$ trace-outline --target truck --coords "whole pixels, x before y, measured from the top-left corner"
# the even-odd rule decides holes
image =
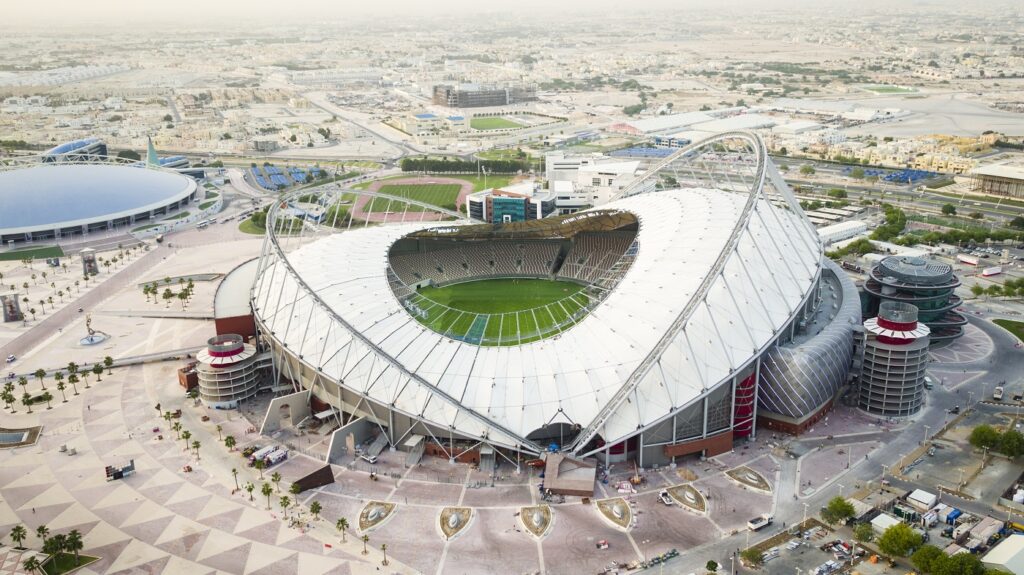
[[[284,461],[288,458],[288,451],[281,449],[270,453],[266,458],[266,467],[268,468],[273,466]]]
[[[279,447],[275,445],[270,445],[259,450],[255,452],[249,456],[249,466],[251,467],[255,465],[256,461],[261,461],[266,459],[271,454],[279,449]]]
[[[772,524],[773,520],[773,517],[769,515],[763,515],[752,519],[748,521],[747,525],[749,530],[754,531],[758,531]]]
[[[979,258],[976,256],[962,253],[957,255],[957,260],[963,264],[968,265],[977,266],[979,263]]]
[[[1001,401],[1003,397],[1004,393],[1004,389],[1001,385],[994,388],[993,396],[993,400],[997,401]]]
[[[1003,270],[1001,266],[991,266],[993,267],[983,268],[981,275],[984,277],[988,277],[997,275],[1001,274]]]

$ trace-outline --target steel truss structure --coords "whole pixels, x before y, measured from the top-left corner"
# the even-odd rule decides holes
[[[370,418],[397,448],[411,433],[425,436],[452,457],[485,444],[510,460],[513,452],[540,453],[552,442],[573,455],[637,459],[641,465],[669,461],[679,445],[719,436],[740,437],[754,434],[763,357],[772,349],[792,342],[821,303],[819,284],[825,267],[820,239],[767,156],[763,142],[755,134],[734,131],[683,148],[658,163],[611,202],[591,211],[611,214],[621,210],[639,223],[631,265],[590,314],[555,337],[508,347],[487,347],[448,338],[418,323],[400,303],[390,283],[389,246],[405,237],[473,237],[476,242],[501,233],[467,220],[464,215],[414,200],[332,185],[291,193],[271,208],[251,304],[263,344],[272,352],[275,377],[297,390],[306,389],[347,415]],[[545,226],[557,232],[559,226],[542,221],[520,231],[535,238]],[[655,178],[662,191],[639,193]]]

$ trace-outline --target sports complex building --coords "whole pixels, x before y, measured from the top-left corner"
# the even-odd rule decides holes
[[[686,454],[720,454],[761,426],[797,433],[819,419],[847,381],[861,311],[855,288],[838,267],[825,258],[819,238],[754,134],[732,131],[674,151],[601,207],[532,221],[480,224],[461,214],[406,198],[328,185],[317,190],[326,215],[316,223],[297,219],[279,202],[269,211],[266,239],[250,296],[261,347],[271,351],[275,384],[310,393],[318,411],[336,413],[342,425],[369,421],[395,449],[427,449],[457,459],[469,453],[515,463],[517,454],[537,454],[551,449],[610,462],[634,459],[641,465],[664,464]],[[651,192],[650,179],[672,176],[679,188]]]
[[[169,168],[121,162],[111,158],[98,159],[76,155],[59,157],[52,155],[11,159],[0,162],[0,236],[3,245],[40,240],[51,240],[83,235],[92,232],[132,226],[179,210],[199,198],[199,189],[195,180]]]

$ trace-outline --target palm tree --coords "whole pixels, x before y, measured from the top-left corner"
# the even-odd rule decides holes
[[[56,387],[62,394],[62,402],[66,403],[67,401],[66,397],[65,392],[66,387],[63,381],[59,381]]]
[[[190,437],[191,439],[191,433],[187,430],[183,430],[180,435],[181,439],[183,439],[186,445],[186,449],[188,448],[188,444]]]
[[[66,537],[65,544],[66,550],[73,552],[75,557],[75,564],[78,565],[80,561],[79,557],[79,553],[84,547],[83,535],[76,529],[69,532]]]
[[[178,293],[176,297],[178,298],[181,303],[182,307],[182,311],[185,311],[186,307],[187,293],[183,291]]]
[[[254,467],[259,471],[260,479],[261,480],[263,480],[263,471],[265,467],[265,462],[262,460],[258,460],[254,462]]]
[[[9,535],[12,540],[16,543],[16,547],[23,550],[22,544],[24,540],[27,536],[27,532],[24,526],[20,525],[15,525],[12,529]]]
[[[67,368],[66,368],[69,374],[77,374],[79,371],[79,365],[72,361],[68,363]]]
[[[32,316],[34,322],[36,319],[36,312],[35,308],[29,308],[29,312]]]
[[[319,514],[322,510],[322,506],[319,502],[314,500],[310,505],[310,511],[316,520],[318,519]]]
[[[52,296],[48,296],[47,299],[47,303],[49,303],[51,307],[51,312],[54,308],[52,298]]]
[[[16,412],[12,407],[15,402],[15,398],[13,394],[10,390],[5,389],[0,395],[0,399],[6,404],[6,408],[14,413]]]
[[[382,565],[386,566],[389,564],[387,558],[386,553],[387,549],[387,545],[386,543],[381,545],[381,549],[383,553],[383,558]]]
[[[342,538],[342,543],[346,542],[346,531],[349,526],[349,524],[346,518],[343,517],[338,519],[335,526],[338,531],[341,532]]]
[[[74,395],[79,395],[76,384],[78,383],[79,379],[76,374],[70,374],[68,377],[68,381],[72,386],[74,391]]]
[[[41,571],[41,564],[35,556],[31,556],[24,560],[23,564],[23,568],[30,573],[38,572]]]
[[[22,397],[21,401],[23,405],[25,405],[28,409],[28,413],[31,414],[32,412],[31,405],[32,407],[32,399],[30,395],[26,392]]]
[[[221,425],[218,424],[216,427],[216,431],[218,432],[218,439],[219,441],[222,440],[222,435],[221,437],[222,429],[223,429]]]
[[[253,496],[252,494],[255,488],[255,485],[251,482],[247,482],[244,487],[244,489],[248,492],[250,497],[250,501],[253,501]]]
[[[235,468],[231,468],[231,472],[233,476],[236,487],[236,490],[239,489],[238,481],[237,476],[238,478],[238,470]]]
[[[198,461],[199,457],[199,449],[201,446],[201,444],[199,440],[194,440],[192,443],[192,447],[195,452]]]
[[[369,540],[369,536],[365,533],[361,538],[364,547],[363,547],[362,555],[367,555],[368,553],[367,547],[366,547]]]
[[[279,504],[282,508],[283,512],[285,518],[287,518],[287,510],[291,503],[291,499],[287,496],[281,496],[279,500]]]
[[[236,445],[236,441],[234,437],[229,435],[224,438],[224,444],[231,452]]]
[[[59,386],[62,382],[64,378],[64,374],[60,371],[56,371],[53,375],[54,380],[57,381],[57,382]]]
[[[271,477],[271,481],[275,484],[276,491],[280,493],[279,484],[282,479],[282,477],[278,472],[274,472]]]
[[[79,293],[80,295],[80,284],[79,280],[76,280],[74,283],[75,288],[76,286],[76,293]]]
[[[63,299],[64,291],[59,289],[57,293],[59,297],[61,303],[63,303]]]
[[[93,374],[97,376],[97,380],[98,382],[102,381],[103,367],[98,363],[92,367]]]
[[[46,370],[39,368],[32,374],[39,379],[43,390],[46,390],[45,383]],[[23,377],[19,379],[24,379]]]
[[[110,356],[105,356],[103,360],[103,364],[107,369],[107,374],[109,375],[113,374],[111,369],[114,362],[113,358]]]
[[[81,373],[82,378],[85,383],[85,387],[86,389],[90,389],[88,378],[90,371],[89,369],[84,369]]]
[[[41,397],[47,404],[47,410],[51,409],[50,403],[53,399],[53,396],[48,392],[44,392],[42,396]]]
[[[41,539],[45,539],[49,533],[49,529],[43,524],[40,524],[36,529],[36,535]]]
[[[181,437],[181,433],[180,433],[182,428],[181,423],[177,421],[176,420],[172,426],[172,430],[176,432],[176,439],[180,439]]]
[[[270,499],[273,493],[273,488],[267,483],[263,483],[261,490],[262,495],[264,495],[267,499],[267,509],[271,509],[271,504]]]
[[[18,384],[23,387],[22,388],[23,392],[27,391],[28,380],[26,377],[22,376],[18,378]],[[37,370],[36,375],[38,378],[38,371],[40,370]],[[45,390],[45,386],[42,388]],[[44,374],[45,376],[45,372],[44,370]]]

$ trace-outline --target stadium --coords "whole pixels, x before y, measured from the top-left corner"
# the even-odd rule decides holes
[[[61,159],[50,153],[40,157],[9,159],[0,164],[0,237],[4,244],[67,238],[94,232],[128,227],[182,209],[199,196],[196,181],[172,169],[118,161],[112,157],[102,159],[68,156]]]
[[[755,434],[757,425],[793,432],[805,428],[826,412],[848,375],[860,309],[852,283],[824,255],[818,236],[769,159],[759,136],[737,131],[718,135],[659,159],[607,204],[571,215],[502,224],[480,224],[454,212],[411,199],[334,186],[317,192],[323,215],[315,220],[297,218],[292,207],[301,198],[294,193],[273,206],[250,300],[262,346],[271,352],[276,384],[310,394],[317,409],[338,413],[342,422],[370,421],[396,449],[411,449],[424,441],[452,459],[472,450],[515,463],[519,455],[555,450],[579,457],[596,456],[606,463],[633,459],[643,466],[671,463],[678,456],[728,452],[736,440]]]

